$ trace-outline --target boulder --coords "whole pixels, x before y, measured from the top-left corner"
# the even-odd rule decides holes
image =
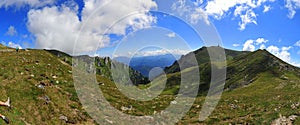
[[[59,120],[61,120],[67,122],[68,122],[68,117],[67,117],[63,115],[62,114],[59,118]]]
[[[132,106],[130,105],[126,107],[122,106],[121,109],[123,111],[128,111],[132,110]]]

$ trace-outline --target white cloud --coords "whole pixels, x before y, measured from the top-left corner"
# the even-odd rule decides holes
[[[196,6],[200,6],[203,2],[203,0],[195,0],[194,5]]]
[[[253,10],[259,7],[261,7],[261,5],[267,2],[274,2],[274,0],[257,0],[259,1],[251,0],[232,0],[228,1],[222,0],[210,0],[212,1],[208,1],[206,7],[205,5],[205,10],[209,16],[211,16],[215,18],[216,19],[221,19],[228,14],[230,14],[232,9],[234,10],[234,16],[240,18],[239,26],[240,26],[239,30],[243,30],[247,27],[245,26],[252,23],[254,24],[258,24],[257,23],[256,19],[257,15]],[[269,8],[264,8],[267,9],[271,9]],[[269,6],[265,6],[263,7],[267,7]],[[264,10],[267,11],[269,10]]]
[[[95,51],[98,47],[101,48],[105,47],[109,45],[110,39],[106,34],[110,34],[125,35],[126,31],[130,26],[132,30],[134,30],[146,28],[151,26],[151,24],[156,22],[156,18],[146,13],[150,10],[157,7],[156,3],[150,0],[134,0],[130,2],[125,1],[121,0],[116,0],[106,4],[106,3],[110,1],[104,0],[105,1],[95,0],[84,0],[85,5],[82,11],[82,18],[80,21],[77,15],[78,11],[77,4],[68,2],[60,6],[46,7],[39,9],[33,9],[28,12],[28,20],[27,25],[28,29],[36,38],[36,44],[38,48],[56,49],[61,50],[70,54],[72,53],[74,48],[74,44],[78,35],[80,34],[76,48],[76,52],[86,52]],[[95,11],[101,6],[101,11]],[[119,19],[122,17],[127,17],[122,20]],[[114,24],[112,28],[112,24]],[[144,10],[146,11],[139,11]]]
[[[174,32],[172,33],[167,34],[167,35],[169,38],[173,38],[177,36],[176,35]]]
[[[13,36],[15,36],[17,33],[17,31],[14,26],[10,26],[8,29],[8,32],[7,30],[6,35]]]
[[[282,47],[282,51],[287,51],[291,49],[293,47],[290,46],[288,47]]]
[[[30,10],[28,13],[28,21],[27,25],[28,29],[36,38],[36,47],[38,48],[49,49],[56,49],[61,50],[68,53],[71,53],[73,49],[76,38],[79,33],[80,27],[81,25],[79,20],[77,16],[77,12],[70,9],[70,8],[66,6],[58,7],[55,6],[51,7],[46,7],[40,10],[39,9],[35,10]],[[87,40],[94,38],[93,34],[89,34],[90,36]],[[84,42],[88,42],[86,41],[81,41]],[[87,47],[89,46],[84,46]]]
[[[235,0],[228,1],[220,0],[213,0],[208,2],[206,7],[205,8],[206,12],[210,15],[217,19],[221,19],[227,11],[229,11],[230,8],[232,8],[238,4],[243,3],[241,2],[245,2],[246,1],[241,1],[239,2]]]
[[[208,2],[207,1],[207,6],[205,7],[206,11],[209,15],[213,15],[214,18],[219,19],[227,13],[230,9],[234,9],[235,7],[235,11],[240,11],[240,13],[234,15],[236,16],[241,14],[241,12],[257,8],[261,6],[263,4],[267,2],[274,2],[275,0],[239,0],[232,0],[228,1],[220,0],[212,0]]]
[[[152,56],[163,55],[167,54],[178,55],[184,55],[190,52],[186,50],[174,49],[173,50],[167,49],[162,49],[160,50],[146,51],[135,53],[134,52],[135,56]],[[128,54],[132,54],[134,53],[130,53]]]
[[[270,6],[266,6],[265,4],[264,8],[263,13],[265,13],[269,11],[270,11],[271,7]]]
[[[241,45],[239,44],[234,44],[231,46],[238,47]]]
[[[293,45],[296,46],[300,47],[300,40],[298,41]]]
[[[185,0],[179,0],[173,4],[171,9],[176,12],[181,16],[186,16],[192,24],[197,24],[199,20],[205,21],[204,22],[208,25],[210,25],[207,12],[203,9],[205,8],[198,7],[204,2],[201,0],[199,0],[195,1],[193,5],[189,5],[187,1]]]
[[[285,6],[289,11],[288,18],[292,19],[296,13],[296,9],[300,9],[300,1],[298,0],[285,0],[286,3]]]
[[[243,47],[243,51],[254,51],[255,50],[255,46],[253,45],[254,41],[252,40],[248,40],[244,43]]]
[[[263,43],[260,47],[261,50],[266,49],[266,47]]]
[[[203,20],[208,26],[210,24],[207,13],[201,8],[196,8],[195,11],[192,12],[190,16],[191,16],[190,19],[191,23],[196,24],[197,24],[199,20]]]
[[[225,17],[233,14],[234,16],[233,20],[234,19],[239,19],[239,29],[241,30],[245,30],[246,26],[250,24],[257,24],[257,15],[258,17],[257,11],[259,10],[263,11],[263,13],[270,11],[271,7],[270,5],[264,5],[267,3],[271,3],[275,1],[276,0],[221,0],[208,0],[204,2],[203,0],[196,0],[193,5],[188,4],[186,0],[176,0],[178,1],[174,3],[172,7],[173,11],[177,11],[181,16],[189,16],[190,20],[192,23],[196,23],[200,20],[202,20],[208,24],[209,26],[209,17],[213,17],[215,19],[219,20]],[[263,7],[263,10],[256,8],[261,8],[259,7]]]
[[[157,8],[157,6],[155,2],[151,0],[131,0],[130,2],[122,0],[116,0],[112,1],[106,0],[102,1],[98,0],[85,0],[85,6],[82,12],[82,19],[86,22],[86,26],[85,26],[87,30],[92,30],[98,32],[103,32],[103,34],[106,29],[113,28],[107,32],[121,35],[125,35],[126,31],[126,27],[127,29],[129,25],[134,30],[146,28],[151,26],[151,24],[156,22],[156,18],[146,13],[150,10]],[[101,11],[95,11],[97,8],[98,10],[100,6],[101,7]],[[114,23],[115,23],[113,27],[110,26]],[[125,19],[121,20],[122,16]],[[102,5],[106,2],[105,6]]]
[[[245,26],[251,23],[256,24],[257,24],[256,19],[256,15],[253,10],[249,9],[251,10],[247,10],[246,13],[247,14],[241,15],[240,14],[241,22],[239,22],[239,24],[240,28],[238,29],[243,30],[247,27]]]
[[[17,48],[22,49],[21,45],[14,43],[11,41],[7,43],[3,41],[2,40],[1,44],[12,48],[16,48],[19,47]]]
[[[281,49],[276,46],[272,46],[274,45],[270,46],[267,48],[267,52],[268,51],[276,56],[282,60],[288,63],[292,64],[291,59],[290,52],[288,51],[292,48],[290,47],[282,47]]]
[[[263,44],[263,43],[267,43],[269,41],[264,39],[265,38],[258,38],[256,41],[256,45]]]
[[[247,6],[237,6],[234,11],[234,16],[236,16],[236,17],[243,14],[243,12],[249,9],[249,7]]]
[[[253,40],[251,39],[246,41],[243,46],[243,51],[255,51],[255,47],[256,49],[255,45],[261,45],[260,48],[260,49],[264,49],[267,47],[263,44],[268,42],[269,41],[263,38],[259,38],[255,40]]]
[[[274,45],[270,46],[266,49],[269,51],[269,52],[275,54],[273,53],[278,53],[280,49],[276,46],[272,46]]]
[[[298,62],[299,63],[295,62],[292,62],[291,64],[297,67],[300,67],[300,63]]]
[[[38,7],[42,7],[42,6],[54,4],[57,1],[55,0],[2,0],[0,3],[0,8],[4,7],[6,8],[13,7],[17,7],[19,9],[24,6],[28,6],[36,8]]]
[[[9,42],[8,45],[8,47],[17,48],[22,49],[21,45],[13,43],[14,42]]]

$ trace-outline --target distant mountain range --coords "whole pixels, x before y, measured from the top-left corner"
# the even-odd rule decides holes
[[[136,57],[131,58],[127,57],[117,57],[113,59],[115,60],[128,65],[133,68],[133,69],[138,71],[143,75],[147,78],[148,76],[150,80],[154,78],[163,72],[152,72],[151,76],[149,77],[149,72],[154,68],[157,67],[164,69],[165,67],[170,66],[178,59],[179,59],[181,55],[177,55],[167,54],[165,55],[150,56]]]

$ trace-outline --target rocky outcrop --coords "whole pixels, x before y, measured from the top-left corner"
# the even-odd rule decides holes
[[[271,125],[293,125],[293,123],[296,119],[298,116],[294,115],[292,115],[288,117],[280,115],[280,117],[272,122]]]

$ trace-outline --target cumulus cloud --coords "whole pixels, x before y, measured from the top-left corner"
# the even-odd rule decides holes
[[[293,45],[296,46],[300,47],[300,40],[298,41]]]
[[[3,41],[2,40],[1,44],[12,48],[16,48],[19,47],[17,48],[22,49],[22,46],[11,41],[7,43]]]
[[[207,25],[210,25],[209,18],[207,12],[201,7],[197,7],[200,6],[202,3],[203,5],[203,0],[196,0],[193,5],[187,4],[189,3],[185,0],[177,0],[179,1],[175,2],[174,3],[172,6],[172,10],[176,12],[181,16],[185,16],[189,19],[190,23],[195,24],[197,24],[200,20],[204,21]]]
[[[266,6],[265,4],[264,8],[263,13],[265,13],[269,11],[270,11],[271,7],[270,6]]]
[[[192,12],[190,16],[191,16],[190,19],[191,23],[196,24],[197,24],[199,20],[203,20],[208,26],[210,24],[207,13],[201,8],[196,8],[195,11]]]
[[[208,2],[206,7],[205,8],[207,13],[217,19],[221,19],[230,9],[235,9],[234,11],[234,15],[235,17],[239,17],[241,20],[239,23],[240,28],[238,29],[243,30],[244,30],[248,24],[252,23],[257,24],[256,19],[256,15],[253,10],[254,9],[260,6],[262,2],[267,2],[267,0],[262,1],[255,3],[255,1],[243,0],[234,0],[230,1],[218,0],[213,0]]]
[[[258,38],[256,41],[256,45],[263,44],[263,43],[267,43],[269,41],[263,38]]]
[[[213,0],[208,2],[206,7],[205,8],[206,12],[210,15],[217,19],[221,19],[228,10],[233,7],[237,5],[238,4],[237,1],[232,0],[232,1],[217,0]]]
[[[298,62],[295,62],[291,63],[291,64],[297,67],[300,67],[300,62],[296,63]]]
[[[28,6],[36,8],[38,7],[42,7],[42,6],[54,4],[56,0],[2,0],[0,3],[0,8],[4,7],[6,8],[13,7],[17,7],[18,9],[24,6]]]
[[[263,44],[268,42],[269,41],[263,38],[259,38],[255,40],[253,40],[251,39],[246,41],[243,45],[243,51],[255,51],[255,47],[256,49],[255,45],[260,45],[260,49],[264,49],[267,47]]]
[[[276,46],[272,46],[274,45],[270,46],[267,48],[267,52],[268,51],[282,60],[291,64],[292,64],[291,59],[290,52],[288,51],[292,48],[290,47],[282,47],[281,49]]]
[[[127,53],[127,55],[114,55],[114,57],[119,57],[126,56],[124,57],[139,56],[153,56],[164,55],[168,54],[177,55],[184,55],[190,52],[188,50],[172,49],[160,49],[158,50],[144,51],[140,51],[136,53],[130,52]]]
[[[111,1],[107,3],[107,0],[102,1],[98,0],[85,0],[85,6],[82,12],[82,19],[87,22],[85,27],[89,30],[93,30],[98,32],[102,32],[107,29],[111,28],[109,32],[112,33],[117,34],[124,35],[126,31],[126,29],[129,25],[134,30],[150,27],[151,24],[156,22],[156,18],[146,13],[150,10],[157,8],[157,6],[155,2],[151,0],[133,0],[130,2],[122,0],[117,0]],[[101,12],[99,11],[94,12],[97,8],[101,7]],[[112,23],[115,23],[113,27],[110,26],[114,24]],[[120,19],[123,17],[123,20]],[[105,6],[102,5],[105,4]]]
[[[39,9],[33,9],[28,12],[28,21],[27,26],[29,30],[36,38],[36,44],[38,48],[58,49],[71,54],[73,52],[74,44],[78,35],[79,35],[77,41],[76,52],[87,52],[94,51],[98,48],[102,48],[108,46],[110,41],[108,34],[125,35],[128,28],[135,30],[141,29],[149,27],[156,22],[156,18],[148,14],[149,10],[157,7],[156,3],[151,0],[134,0],[130,2],[119,0],[115,0],[110,2],[105,0],[104,1],[96,0],[84,0],[84,7],[82,11],[82,17],[80,21],[77,15],[78,13],[78,8],[76,3],[67,3],[60,6],[46,7]],[[100,7],[101,7],[101,11],[95,11]]]
[[[239,24],[240,28],[238,29],[243,30],[247,27],[245,26],[251,23],[256,24],[257,24],[256,19],[256,15],[253,10],[249,9],[251,10],[247,10],[246,13],[247,14],[241,15],[240,14],[241,22],[239,22]]]
[[[299,9],[300,7],[300,1],[298,0],[285,0],[286,3],[285,6],[289,11],[288,18],[292,19],[296,13],[296,9]]]
[[[10,26],[8,29],[8,32],[7,30],[6,35],[13,36],[15,36],[17,33],[17,31],[14,26]]]
[[[10,42],[6,45],[9,47],[22,49],[21,45],[13,43],[14,42]]]
[[[177,36],[176,35],[174,32],[172,33],[167,34],[167,35],[169,38],[173,38]]]
[[[270,46],[266,49],[271,53],[278,53],[280,49],[276,46],[272,46],[274,45]]]
[[[74,43],[79,32],[81,24],[77,16],[77,12],[72,10],[68,7],[67,6],[63,6],[59,7],[54,6],[52,7],[46,7],[40,10],[40,9],[35,10],[35,9],[29,11],[28,14],[28,21],[27,26],[29,31],[35,36],[36,40],[36,48],[52,49],[56,49],[64,51],[70,53],[72,52],[74,45]],[[92,39],[94,36],[90,34]]]
[[[248,24],[257,24],[257,19],[256,19],[258,15],[253,11],[258,9],[256,8],[262,7],[263,4],[268,3],[274,2],[276,0],[232,0],[228,1],[222,0],[212,0],[204,2],[203,0],[196,0],[193,5],[195,6],[190,5],[185,1],[187,0],[179,0],[173,4],[173,10],[178,12],[180,15],[184,15],[189,16],[191,23],[196,23],[200,20],[202,20],[208,24],[209,26],[209,17],[213,17],[215,19],[219,20],[227,16],[232,14],[231,10],[234,10],[234,14],[233,12],[234,17],[238,18],[240,19],[239,24],[239,28],[240,30],[244,30]],[[264,13],[270,10],[272,6],[268,6],[264,5],[264,9],[263,11]]]
[[[243,47],[243,51],[254,51],[255,50],[255,46],[253,45],[254,41],[252,40],[248,40],[244,43]]]
[[[203,0],[196,0],[193,2],[195,6],[200,6],[203,2]]]
[[[292,61],[291,64],[295,66],[300,67],[300,61],[299,60],[297,61]],[[300,51],[298,51],[297,54],[300,55]]]
[[[273,2],[276,0],[232,0],[228,1],[220,0],[212,0],[210,1],[209,1],[205,4],[199,5],[199,8],[203,8],[203,9],[207,15],[219,20],[226,16],[231,14],[231,10],[234,10],[234,16],[240,19],[239,24],[239,28],[240,30],[244,30],[248,24],[257,24],[257,14],[253,10],[262,6],[262,4],[269,2]],[[262,12],[266,12],[269,11],[271,7],[269,6],[264,6],[264,11]],[[203,0],[202,2],[199,3],[203,3]],[[206,16],[201,16],[204,17]]]
[[[266,49],[266,47],[263,43],[260,47],[261,50]]]

